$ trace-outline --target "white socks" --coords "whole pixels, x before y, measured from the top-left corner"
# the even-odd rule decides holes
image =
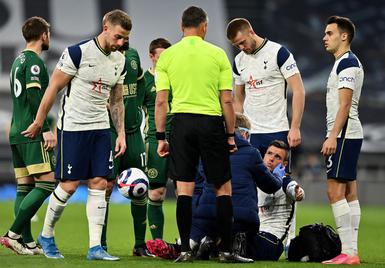
[[[349,204],[348,204],[346,199],[342,199],[342,200],[336,202],[332,204],[331,205],[336,224],[336,228],[341,240],[342,246],[342,253],[348,254],[349,255],[353,255],[352,240],[352,239],[351,217]]]
[[[59,184],[51,195],[49,200],[42,232],[42,236],[47,238],[55,236],[54,235],[54,228],[56,223],[60,218],[67,204],[67,202],[71,196],[71,195],[63,190]]]
[[[348,204],[350,208],[351,221],[352,235],[352,241],[353,253],[356,255],[358,255],[358,233],[360,220],[361,212],[360,205],[358,200],[355,200],[348,203]]]
[[[86,207],[86,211],[89,227],[89,247],[91,248],[97,246],[101,244],[101,238],[105,217],[107,203],[105,200],[105,195],[106,191],[104,190],[88,189],[88,198]]]

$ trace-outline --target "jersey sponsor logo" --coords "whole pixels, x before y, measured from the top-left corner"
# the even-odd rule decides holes
[[[92,90],[97,92],[100,93],[101,93],[104,86],[102,82],[102,80],[100,77],[99,80],[95,82],[96,81],[92,81],[93,86]]]
[[[135,97],[137,94],[137,84],[135,83],[131,83],[127,85],[124,85],[123,88],[123,96],[128,96],[133,97],[131,96]]]
[[[40,73],[40,67],[37,65],[33,65],[30,70],[32,74],[37,75]]]
[[[132,69],[136,70],[138,67],[137,66],[137,62],[135,60],[131,60],[130,64]]]
[[[286,69],[287,71],[292,70],[292,69],[297,67],[296,63],[293,63],[291,64],[287,66],[286,65]]]
[[[339,82],[348,82],[352,83],[356,81],[355,80],[354,77],[340,77]]]
[[[250,75],[248,82],[247,80],[247,84],[248,84],[250,89],[257,89],[257,86],[259,86],[263,84],[263,81],[262,80],[254,79],[253,79],[252,75]]]

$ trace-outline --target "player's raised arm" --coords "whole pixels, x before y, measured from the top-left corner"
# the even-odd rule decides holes
[[[36,117],[34,121],[25,131],[21,132],[22,135],[29,138],[35,138],[40,132],[42,128],[44,121],[54,102],[56,98],[58,92],[64,88],[71,80],[73,76],[67,74],[63,72],[56,68],[53,73],[48,87],[46,90],[39,107]]]

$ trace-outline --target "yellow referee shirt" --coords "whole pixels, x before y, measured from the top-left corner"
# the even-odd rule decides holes
[[[217,116],[222,116],[222,111],[219,100],[219,94],[221,90],[232,90],[232,74],[231,65],[224,50],[212,44],[205,41],[200,36],[188,36],[164,51],[161,55],[156,66],[156,74],[155,78],[157,91],[172,89],[172,113],[190,113]]]

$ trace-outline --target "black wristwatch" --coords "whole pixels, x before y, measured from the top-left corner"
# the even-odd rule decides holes
[[[235,132],[231,133],[226,133],[226,136],[229,137],[234,137],[235,136]]]

